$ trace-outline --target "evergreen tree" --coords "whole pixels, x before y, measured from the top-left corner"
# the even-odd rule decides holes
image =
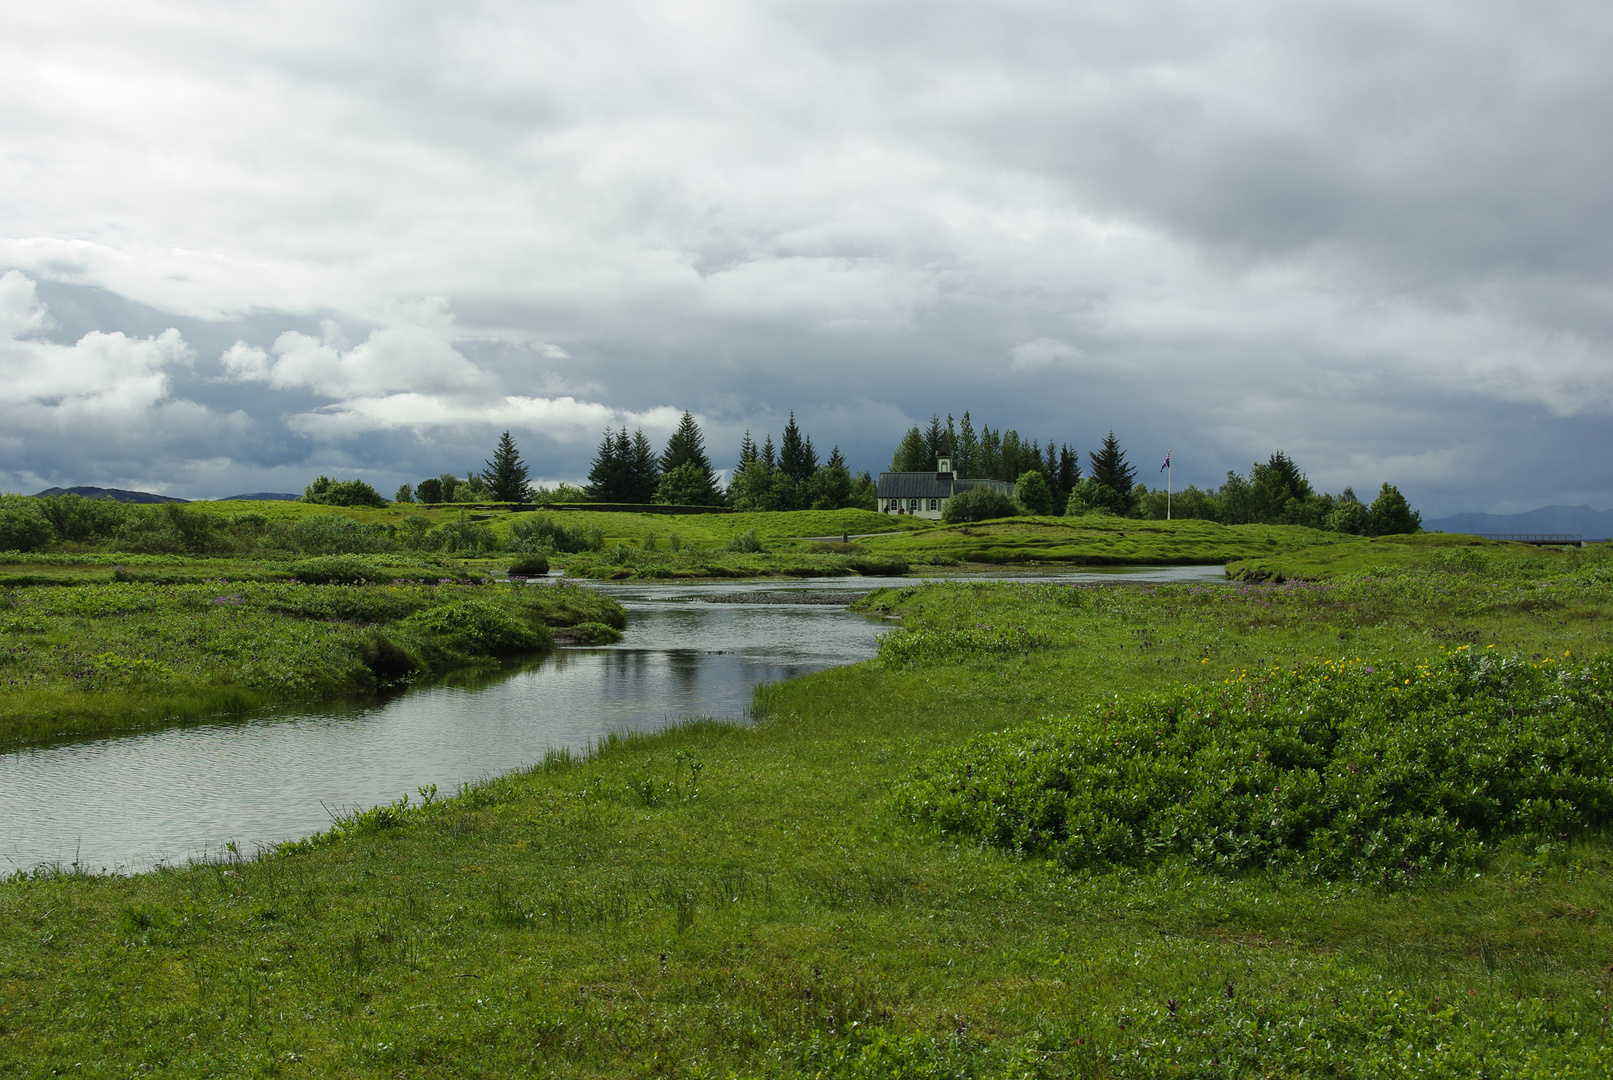
[[[510,432],[507,428],[501,436],[493,459],[485,462],[486,466],[480,478],[486,485],[493,500],[499,502],[523,504],[531,500],[528,486],[529,470],[522,460]]]
[[[1002,479],[1001,436],[987,425],[982,424],[979,440],[978,460],[974,462],[971,474],[973,478],[988,479]]]
[[[655,453],[650,442],[641,429],[637,429],[628,450],[626,475],[627,485],[627,501],[638,503],[648,503],[654,500],[660,480],[660,471]]]
[[[779,450],[779,469],[798,484],[805,484],[819,465],[809,437],[804,437],[791,411],[788,422],[783,433]]]
[[[1057,447],[1051,438],[1046,446],[1040,471],[1051,487],[1057,475],[1058,466]]]
[[[680,498],[695,495],[695,501],[679,504],[686,505],[717,505],[722,499],[716,485],[716,477],[705,451],[702,433],[692,415],[686,410],[661,457],[661,470],[664,482],[667,475],[685,465],[693,465],[703,479],[698,485],[688,481],[688,474],[681,475],[676,485]]]
[[[591,466],[586,489],[589,499],[598,502],[619,502],[628,501],[628,463],[624,456],[630,449],[624,426],[619,435],[607,429]]]
[[[854,478],[852,490],[846,505],[851,508],[873,511],[877,510],[877,484],[868,471],[863,471]]]
[[[1124,500],[1129,498],[1135,475],[1135,468],[1127,463],[1112,429],[1105,438],[1099,451],[1089,453],[1092,478],[1101,485],[1117,493]]]
[[[924,443],[928,461],[924,471],[932,471],[936,469],[938,464],[938,459],[945,443],[946,430],[942,425],[938,415],[933,414],[924,432]],[[950,446],[945,447],[950,451]]]
[[[1385,482],[1369,510],[1372,535],[1393,535],[1421,532],[1420,513],[1412,510],[1407,501],[1397,487]]]
[[[953,416],[949,413],[947,420],[946,433],[947,446],[953,461],[953,471],[958,472],[958,462],[957,453],[959,446],[959,439]]]
[[[923,435],[918,427],[914,426],[906,432],[893,455],[890,472],[919,472],[933,469],[934,463],[928,454]]]
[[[734,474],[737,478],[751,462],[758,460],[758,450],[747,427],[743,440],[738,461]]]
[[[778,464],[776,451],[770,433],[765,439],[760,456],[769,474],[777,468]]]
[[[1065,503],[1081,477],[1078,452],[1074,451],[1068,444],[1061,444],[1055,485],[1059,493],[1059,504]]]
[[[1014,482],[1020,473],[1027,470],[1027,455],[1019,435],[1015,429],[1009,429],[1002,434],[1001,443],[999,472],[995,478],[1010,482]]]
[[[773,502],[772,487],[772,475],[761,458],[754,458],[737,472],[730,483],[728,491],[729,501],[735,509],[743,511],[763,511],[777,509]]]
[[[852,494],[854,481],[837,444],[826,463],[814,473],[808,483],[810,508],[821,510],[841,509],[848,505]]]
[[[972,425],[970,414],[966,409],[960,423],[957,442],[954,446],[954,464],[955,470],[960,478],[987,478],[979,470],[978,457],[980,448],[979,439]]]

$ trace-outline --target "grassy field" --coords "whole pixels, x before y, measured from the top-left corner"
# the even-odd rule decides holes
[[[1372,538],[1347,537],[1333,544],[1263,553],[1234,559],[1226,566],[1229,577],[1251,580],[1320,579],[1341,575],[1418,566],[1458,573],[1495,571],[1504,572],[1513,567],[1544,567],[1575,558],[1577,549],[1536,546],[1512,542],[1494,541],[1462,534],[1422,533]],[[1591,544],[1591,549],[1607,549],[1610,544]]]
[[[0,1071],[11,1075],[518,1076],[1146,1077],[1311,1076],[1587,1077],[1608,1075],[1613,848],[1598,817],[1544,844],[1500,844],[1455,867],[1397,878],[1260,869],[1215,871],[1178,854],[1083,868],[928,824],[907,810],[913,782],[951,766],[970,737],[1038,730],[1039,721],[1322,660],[1419,667],[1458,652],[1509,656],[1544,677],[1608,652],[1613,563],[1595,551],[1464,569],[1429,559],[1322,583],[1082,587],[961,583],[878,592],[864,607],[902,622],[875,661],[762,690],[760,724],[698,722],[659,736],[611,741],[589,762],[561,760],[442,799],[374,809],[269,857],[110,879],[41,871],[0,887]]]
[[[1060,564],[1098,566],[1111,565],[1211,565],[1296,549],[1323,550],[1352,538],[1295,526],[1227,526],[1200,520],[1149,521],[1093,516],[1089,517],[1018,518],[967,525],[937,527],[895,537],[883,537],[866,541],[872,551],[904,557],[914,564]]]
[[[142,571],[163,578],[162,568],[131,566],[132,580],[112,581],[106,566],[76,587],[16,586],[0,592],[0,748],[51,737],[143,729],[259,708],[268,704],[363,694],[550,648],[553,628],[592,624],[625,625],[621,606],[595,592],[577,587],[513,588],[355,559],[324,559],[289,564],[302,577],[334,576],[348,583],[234,580],[223,575],[195,583],[160,584],[139,580]],[[397,572],[419,575],[392,582]]]

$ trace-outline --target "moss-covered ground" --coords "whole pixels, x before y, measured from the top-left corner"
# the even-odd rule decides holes
[[[1608,652],[1613,575],[1603,552],[1459,568],[1422,562],[1321,583],[1073,587],[961,583],[876,593],[866,608],[903,621],[878,660],[762,690],[759,724],[700,722],[658,736],[611,742],[588,762],[558,760],[427,805],[380,807],[272,856],[113,879],[38,872],[0,885],[0,1071],[10,1075],[319,1076],[1154,1076],[1608,1076],[1613,845],[1593,828],[1544,852],[1504,849],[1462,875],[1433,875],[1404,886],[1271,872],[1212,874],[1171,858],[1145,868],[1077,871],[958,837],[940,838],[899,813],[892,792],[935,754],[972,735],[1146,691],[1217,682],[1247,670],[1335,656],[1415,661],[1465,647],[1542,662]]]

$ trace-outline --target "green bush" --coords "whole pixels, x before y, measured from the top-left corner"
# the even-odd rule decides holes
[[[451,646],[465,647],[478,654],[504,655],[541,650],[551,646],[552,640],[547,630],[524,621],[505,609],[478,600],[458,600],[417,613],[406,620],[406,624],[417,631],[441,637]]]
[[[506,550],[513,553],[553,552],[570,553],[601,550],[603,546],[603,535],[600,529],[571,528],[560,523],[547,514],[533,514],[521,518],[512,525],[506,541]]]
[[[497,550],[500,545],[497,537],[490,527],[480,522],[458,521],[443,525],[436,533],[440,540],[435,549],[457,554],[481,554]]]
[[[1015,499],[1028,514],[1037,515],[1048,515],[1053,513],[1055,496],[1042,473],[1038,470],[1028,470],[1020,475],[1015,485]]]
[[[309,555],[328,555],[378,553],[393,551],[398,546],[394,538],[394,530],[386,525],[362,523],[345,515],[332,513],[315,515],[297,520],[285,532],[286,546]]]
[[[1322,877],[1390,880],[1478,865],[1504,839],[1547,845],[1606,826],[1613,817],[1613,659],[1573,667],[1475,656],[1464,651],[1429,666],[1323,663],[1162,696],[1115,702],[1086,714],[977,738],[933,761],[897,795],[902,812],[945,832],[976,835],[1009,849],[1056,858],[1072,868],[1143,863],[1180,856],[1204,868],[1229,873],[1254,868],[1288,868]]]
[[[755,529],[749,529],[735,536],[726,546],[726,550],[731,553],[742,554],[753,554],[762,552],[763,548]]]
[[[40,512],[34,498],[13,494],[0,495],[0,551],[33,552],[49,544],[52,538],[52,528]]]
[[[942,511],[942,520],[950,524],[967,523],[1014,516],[1021,512],[1012,500],[994,487],[978,486],[964,491],[948,499]]]
[[[341,481],[321,475],[306,487],[302,498],[302,502],[340,506],[360,506],[380,508],[386,506],[387,502],[371,485],[360,479]]]
[[[594,622],[584,622],[571,627],[568,636],[576,643],[582,645],[601,645],[619,642],[623,636],[620,630],[602,623]]]

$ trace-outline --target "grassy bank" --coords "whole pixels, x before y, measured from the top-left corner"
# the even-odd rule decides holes
[[[1380,571],[1423,568],[1456,573],[1508,573],[1521,568],[1546,570],[1579,557],[1579,549],[1547,547],[1486,539],[1462,534],[1420,533],[1372,538],[1349,537],[1332,544],[1258,553],[1228,562],[1228,576],[1253,581],[1297,579],[1315,580]],[[1591,544],[1591,550],[1606,549],[1609,544]]]
[[[866,542],[872,551],[903,557],[916,564],[1059,564],[1097,566],[1120,565],[1210,565],[1298,549],[1327,548],[1352,538],[1302,527],[1253,525],[1227,526],[1200,520],[1152,521],[1093,516],[1089,517],[1018,518],[967,525],[937,527],[900,536],[872,538]]]
[[[596,623],[623,626],[624,610],[598,593],[575,587],[519,588],[437,577],[390,580],[397,569],[347,558],[290,563],[301,576],[345,579],[349,584],[215,579],[195,583],[161,584],[137,579],[152,567],[130,567],[134,580],[112,581],[107,567],[76,587],[18,586],[0,592],[0,747],[56,736],[144,729],[280,703],[365,693],[552,647],[551,628]]]
[[[1168,850],[1149,861],[1077,868],[913,819],[902,793],[974,736],[1173,688],[1217,685],[1248,672],[1331,658],[1416,666],[1458,651],[1505,654],[1537,669],[1608,651],[1613,574],[1600,552],[1489,573],[1416,566],[1323,584],[1073,587],[970,584],[886,590],[865,606],[904,621],[876,661],[771,688],[758,695],[767,720],[753,727],[701,722],[661,736],[611,742],[591,762],[564,762],[483,784],[457,798],[375,809],[274,857],[111,880],[44,873],[0,885],[0,1072],[79,1075],[608,1076],[1605,1076],[1613,849],[1594,821],[1547,845],[1489,849],[1460,870],[1395,881],[1274,869],[1212,871]]]

